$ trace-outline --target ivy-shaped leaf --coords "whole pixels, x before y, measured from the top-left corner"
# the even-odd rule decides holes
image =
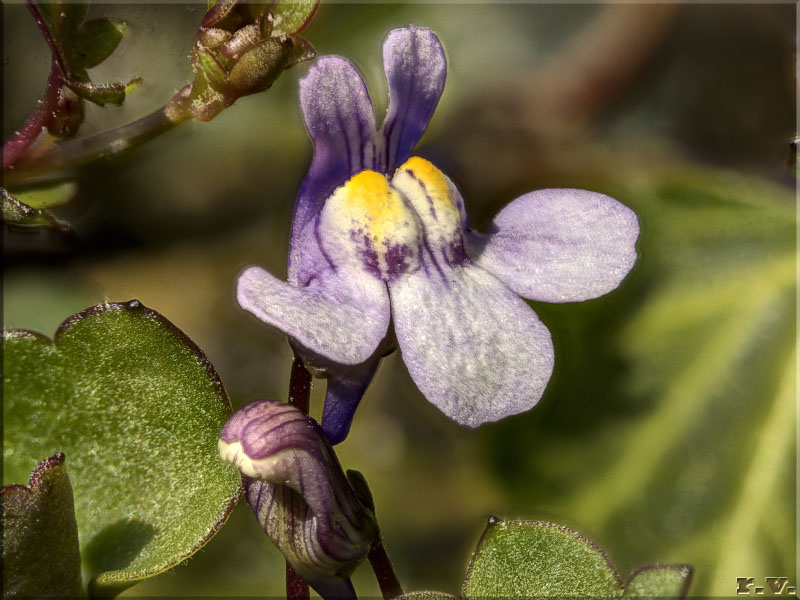
[[[462,597],[466,600],[480,600],[488,598],[612,598],[620,597],[684,598],[691,580],[692,568],[686,565],[652,565],[637,570],[624,586],[615,567],[605,552],[581,534],[566,527],[552,523],[536,521],[505,521],[492,517],[479,541],[469,566],[462,588]],[[426,591],[406,594],[400,597],[409,600],[453,600],[455,596],[439,592]]]
[[[559,306],[536,304],[544,320],[559,322],[561,351],[545,412],[506,420],[489,433],[498,469],[517,499],[514,510],[556,509],[608,540],[608,549],[626,570],[644,560],[684,561],[698,565],[694,594],[727,596],[734,593],[738,574],[759,579],[794,570],[796,343],[796,206],[794,191],[759,179],[683,168],[673,172],[626,173],[625,181],[584,180],[572,184],[608,193],[636,210],[642,225],[639,263],[620,290],[590,303]]]
[[[57,453],[37,466],[30,478],[29,486],[17,485],[4,487],[2,498],[3,536],[3,597],[75,597],[81,595],[81,569],[77,526],[74,510],[72,490],[65,466],[64,453]]]
[[[622,582],[606,554],[598,547],[576,532],[551,523],[503,521],[493,518],[489,522],[474,554],[463,585],[463,596],[468,599],[494,597],[610,597],[622,595]]]
[[[53,341],[37,333],[15,330],[4,332],[4,484],[22,482],[41,459],[61,449],[69,457],[82,559],[91,595],[112,595],[142,579],[160,573],[191,555],[215,534],[240,495],[240,477],[236,469],[218,459],[216,447],[219,433],[232,411],[219,378],[202,352],[165,318],[135,301],[95,306],[69,318],[59,328]]]

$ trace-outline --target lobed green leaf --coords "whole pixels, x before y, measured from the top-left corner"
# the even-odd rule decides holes
[[[72,489],[65,465],[65,454],[57,453],[37,466],[30,478],[29,486],[15,485],[4,487],[2,497],[3,537],[3,597],[75,597],[81,595],[81,564]]]
[[[192,554],[215,534],[240,495],[240,477],[236,469],[218,459],[216,447],[219,434],[232,409],[217,374],[201,351],[165,318],[135,301],[96,306],[71,317],[60,326],[53,341],[37,333],[15,330],[4,332],[4,483],[22,482],[41,459],[59,450],[69,455],[82,559],[91,595],[112,595],[142,579],[164,571]]]
[[[622,581],[605,553],[583,536],[565,527],[546,522],[504,521],[492,518],[479,542],[467,572],[463,587],[464,598],[513,597],[613,597],[622,594]]]

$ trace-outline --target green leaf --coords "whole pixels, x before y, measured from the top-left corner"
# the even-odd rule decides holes
[[[58,453],[37,466],[30,478],[29,486],[17,485],[4,487],[2,499],[3,533],[3,597],[75,597],[81,594],[81,565],[78,541],[78,531],[74,510],[72,488],[66,471],[64,454]]]
[[[16,226],[25,227],[32,227],[39,226],[48,227],[65,230],[69,228],[66,224],[57,219],[54,215],[44,208],[35,208],[23,202],[3,188],[0,188],[0,196],[2,196],[3,214],[3,221]],[[43,197],[38,198],[34,195],[33,200],[48,201],[46,198],[49,195],[45,187],[42,195]],[[55,201],[59,193],[54,193],[50,200]]]
[[[90,580],[90,594],[112,595],[142,579],[157,574],[187,558],[211,538],[224,521],[240,494],[240,477],[236,469],[217,458],[218,434],[232,410],[218,376],[202,352],[165,318],[135,301],[95,306],[69,318],[59,328],[53,341],[29,331],[12,331],[4,333],[4,482],[20,482],[41,458],[61,449],[69,456],[84,569]]]
[[[648,598],[682,598],[686,596],[692,578],[692,568],[686,565],[651,565],[637,570],[631,577],[625,586],[624,597]]]
[[[16,199],[30,207],[36,209],[49,209],[64,205],[75,197],[78,187],[74,181],[64,181],[42,186],[31,187],[14,193]]]
[[[622,583],[615,569],[604,552],[583,536],[565,527],[546,522],[504,521],[492,518],[483,534],[469,566],[463,588],[463,597],[468,598],[507,597],[612,597],[622,595]]]
[[[537,304],[536,309],[558,337],[557,370],[541,413],[508,420],[491,431],[497,468],[517,499],[514,510],[558,510],[559,514],[596,533],[626,572],[645,561],[660,560],[696,564],[694,594],[732,595],[736,576],[763,577],[794,571],[795,533],[796,247],[796,208],[793,190],[756,179],[684,168],[673,172],[627,173],[624,181],[595,180],[571,183],[607,193],[635,209],[642,224],[639,264],[620,290],[592,302],[560,306]]]
[[[66,85],[80,97],[99,105],[111,104],[118,105],[123,103],[126,96],[142,79],[137,76],[127,84],[117,83],[96,84],[92,83],[86,70],[98,65],[111,55],[118,45],[127,30],[126,23],[115,19],[100,19],[84,22],[88,11],[88,4],[58,1],[51,3],[37,3],[36,7],[43,17],[59,55],[65,73]]]
[[[71,64],[80,65],[81,68],[88,69],[96,66],[105,60],[112,54],[119,44],[127,31],[127,25],[122,21],[115,19],[97,19],[85,23],[75,34],[74,43],[75,47],[72,53]]]
[[[273,16],[273,24],[272,35],[277,36],[297,33],[303,30],[313,17],[319,5],[319,0],[276,0],[268,9]]]

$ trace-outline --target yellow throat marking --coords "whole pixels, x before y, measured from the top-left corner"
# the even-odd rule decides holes
[[[355,175],[336,191],[331,199],[339,205],[343,215],[349,218],[377,243],[392,239],[401,228],[413,221],[413,215],[398,192],[391,187],[385,176],[374,171],[366,170]]]

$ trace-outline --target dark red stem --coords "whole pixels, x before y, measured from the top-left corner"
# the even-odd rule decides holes
[[[302,361],[299,357],[295,356],[292,365],[290,377],[288,402],[308,416],[311,388],[311,375],[305,367]]]
[[[290,376],[288,403],[294,406],[308,416],[309,411],[311,387],[311,376],[299,357],[295,356],[292,364]],[[286,562],[286,594],[287,600],[309,600],[310,596],[309,587],[306,581],[295,572],[288,562]]]
[[[310,596],[309,587],[305,580],[300,577],[287,562],[286,565],[286,594],[287,600],[309,600]]]
[[[15,164],[39,136],[42,131],[53,118],[53,114],[57,106],[59,95],[63,82],[62,73],[57,63],[54,59],[51,64],[51,69],[43,97],[36,110],[19,130],[15,132],[9,140],[3,144],[3,171],[7,170]]]
[[[52,119],[58,102],[60,90],[64,82],[64,72],[57,46],[38,8],[32,0],[27,0],[27,5],[41,33],[50,48],[51,54],[51,67],[43,97],[37,109],[25,123],[3,146],[3,171],[13,166],[39,136],[42,131]]]
[[[368,556],[369,562],[375,574],[382,593],[385,600],[398,597],[403,594],[402,588],[397,578],[391,561],[382,543],[379,539],[377,546],[373,547]]]

